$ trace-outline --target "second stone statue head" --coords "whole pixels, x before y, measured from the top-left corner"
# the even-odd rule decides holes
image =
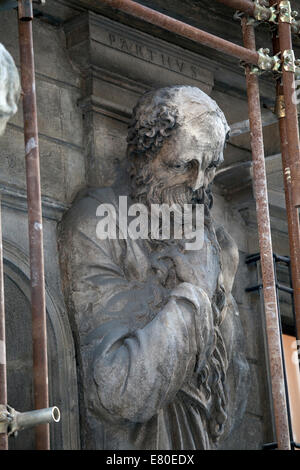
[[[12,57],[2,44],[0,42],[0,136],[4,133],[8,120],[17,112],[17,107],[21,91],[19,76],[17,68]]]
[[[142,96],[134,109],[133,114],[129,127],[127,153],[131,163],[131,174],[134,197],[141,202],[148,204],[183,204],[203,200],[203,194],[214,178],[216,169],[223,161],[223,152],[230,130],[223,113],[216,102],[198,88],[187,86],[175,86],[151,91]]]

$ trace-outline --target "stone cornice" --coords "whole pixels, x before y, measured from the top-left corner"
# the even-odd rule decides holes
[[[123,77],[127,80],[135,81],[147,87],[166,85],[185,82],[189,84],[199,86],[209,92],[213,85],[213,71],[214,67],[211,61],[199,55],[127,26],[90,12],[80,15],[65,24],[65,29],[67,44],[72,59],[84,71],[91,67],[109,71]]]
[[[6,207],[23,212],[27,212],[27,198],[26,191],[9,185],[0,184],[0,198],[2,206]],[[49,219],[57,221],[61,220],[64,213],[70,206],[66,205],[47,197],[42,197],[42,209],[43,217]]]

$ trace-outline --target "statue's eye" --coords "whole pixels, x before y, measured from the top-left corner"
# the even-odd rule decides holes
[[[179,163],[172,163],[168,164],[168,167],[172,170],[176,172],[184,172],[189,169],[191,168],[192,163],[190,162],[181,162],[183,163],[177,162]]]
[[[174,170],[178,172],[184,171],[187,167],[188,166],[184,163],[176,163],[170,166],[172,170]]]

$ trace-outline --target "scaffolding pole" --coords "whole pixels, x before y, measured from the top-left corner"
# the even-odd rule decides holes
[[[282,78],[285,113],[285,118],[287,138],[287,145],[289,157],[289,167],[291,182],[292,201],[294,206],[299,207],[300,205],[300,149],[298,123],[296,90],[295,85],[295,70],[292,63],[293,59],[291,28],[291,23],[285,21],[284,16],[279,13],[278,28],[278,34],[281,56],[283,60],[282,71]],[[288,63],[286,61],[287,58],[292,61]]]
[[[283,58],[282,83],[280,89],[283,99],[285,116],[280,119],[281,140],[284,144],[283,158],[286,157],[286,161],[282,163],[285,167],[284,172],[286,201],[288,221],[291,262],[292,281],[294,292],[294,298],[296,325],[297,338],[300,339],[300,240],[298,207],[300,206],[300,149],[296,90],[293,66],[288,66],[285,62],[285,57],[290,54],[293,61],[291,27],[291,23],[286,21],[284,17],[280,12],[280,5],[279,3],[278,37],[279,49]]]
[[[265,312],[267,339],[269,356],[272,392],[277,443],[279,450],[290,450],[290,439],[288,423],[287,406],[284,382],[284,373],[283,369],[277,301],[274,270],[268,199],[264,153],[263,136],[260,105],[258,77],[251,72],[251,67],[246,64],[246,78],[249,116],[251,135],[251,144],[253,164],[253,177],[257,217],[260,250]],[[255,35],[253,26],[248,24],[248,18],[243,16],[242,21],[243,38],[245,47],[255,50]]]
[[[48,385],[47,339],[44,270],[43,239],[40,175],[40,168],[38,134],[36,97],[32,26],[33,13],[31,0],[19,0],[18,7],[19,42],[20,50],[21,81],[23,93],[23,108],[27,193],[30,263],[31,287],[32,330],[33,344],[33,365],[34,403],[35,409],[49,408]],[[49,424],[43,424],[35,427],[36,437],[36,450],[46,450],[50,448]]]
[[[247,63],[258,65],[259,56],[257,52],[245,48],[206,32],[154,10],[137,3],[131,0],[97,0],[101,3],[120,10],[171,32],[192,40],[200,44],[214,49],[239,59]]]
[[[282,83],[281,75],[277,80],[276,85],[276,109],[278,117],[282,161],[284,185],[289,239],[291,270],[295,316],[296,330],[297,339],[300,340],[300,228],[298,210],[294,205],[292,195],[292,185],[290,169],[290,161],[288,140],[287,129],[285,103],[284,89]],[[276,54],[280,51],[280,47],[278,29],[273,32],[273,53]],[[269,4],[275,5],[277,0],[272,0]],[[292,88],[289,93],[294,93]]]
[[[4,280],[3,257],[2,225],[1,206],[1,195],[0,198],[0,404],[5,405],[7,404],[7,384],[6,361],[6,345],[5,322],[5,313],[4,290]],[[8,439],[6,433],[0,433],[0,450],[8,450]]]
[[[255,7],[255,3],[251,0],[216,0],[220,3],[222,3],[229,7],[233,8],[235,10],[243,12],[247,15],[252,16],[254,15]]]

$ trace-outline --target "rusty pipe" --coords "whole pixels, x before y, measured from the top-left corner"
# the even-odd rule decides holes
[[[290,170],[290,163],[285,113],[284,94],[281,77],[278,77],[276,85],[276,100],[278,104],[277,108],[279,113],[278,117],[281,151],[284,183],[286,207],[288,227],[289,242],[290,252],[291,270],[295,315],[296,331],[297,339],[300,340],[300,228],[298,210],[293,204],[291,179]],[[278,32],[273,32],[273,53],[276,54],[280,51]],[[275,4],[277,0],[273,0],[270,4]]]
[[[290,254],[291,270],[293,293],[295,313],[296,331],[297,339],[300,340],[300,228],[298,210],[294,205],[292,201],[292,194],[291,181],[288,169],[289,168],[288,140],[287,135],[285,118],[281,118],[279,121],[279,128],[281,144],[282,163],[285,193],[288,228]]]
[[[258,65],[258,61],[259,57],[257,51],[248,50],[244,47],[235,44],[180,21],[175,19],[130,0],[98,0],[99,2],[132,15],[138,18],[176,34],[192,40],[198,43],[237,58],[249,64]]]
[[[45,294],[42,213],[41,202],[40,169],[37,116],[34,61],[32,30],[32,1],[19,0],[18,7],[18,16],[21,76],[21,82],[23,93],[23,107],[27,193],[30,263],[31,285],[32,331],[33,343],[33,365],[34,403],[35,409],[49,408],[48,385],[47,340]],[[49,429],[49,424],[43,424],[36,427],[36,448],[45,450],[50,448]]]
[[[220,3],[224,4],[229,7],[239,11],[243,12],[247,15],[252,16],[254,15],[255,7],[255,5],[253,1],[245,0],[216,0]]]
[[[263,136],[260,105],[258,77],[251,73],[250,67],[246,65],[246,77],[249,117],[251,133],[251,144],[253,164],[253,177],[257,217],[263,287],[266,325],[267,338],[270,366],[273,404],[278,449],[285,450],[290,450],[290,441],[284,380],[278,313],[273,260],[273,255],[268,200],[264,154]],[[243,17],[242,24],[244,46],[255,51],[255,35],[253,26],[247,24],[247,17]]]
[[[291,193],[293,205],[300,208],[300,151],[297,108],[297,104],[295,83],[294,72],[285,69],[284,64],[283,63],[282,72],[282,79],[285,108],[285,118],[287,138],[287,145],[289,157],[289,168],[291,180]],[[283,57],[283,51],[292,50],[291,24],[283,21],[279,14],[278,27],[278,34],[280,50]]]
[[[2,231],[1,208],[1,196],[0,199],[0,403],[7,404],[7,385],[6,362],[6,346],[5,323],[5,314],[4,291],[4,281],[3,258],[3,250]],[[7,435],[4,433],[0,433],[0,450],[8,450],[8,444]]]

